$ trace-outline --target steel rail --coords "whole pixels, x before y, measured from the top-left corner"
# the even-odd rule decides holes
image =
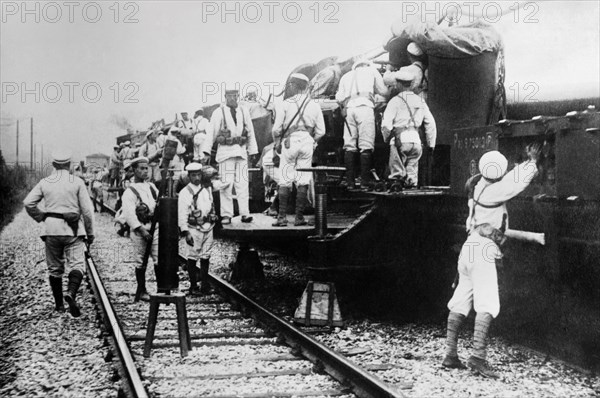
[[[95,262],[87,250],[85,255],[89,278],[90,283],[96,297],[97,302],[101,308],[105,325],[110,331],[114,350],[121,361],[121,365],[119,369],[121,376],[125,381],[126,385],[124,389],[127,396],[137,398],[147,398],[148,394],[143,384],[124,334],[122,330],[121,325],[112,305],[100,276],[97,270]]]
[[[332,350],[252,300],[227,282],[209,273],[209,282],[216,288],[235,303],[248,310],[258,322],[275,331],[291,347],[313,363],[316,369],[324,371],[343,385],[348,386],[352,389],[353,393],[362,398],[404,397],[404,395],[348,359]]]
[[[248,310],[256,320],[282,337],[288,346],[300,353],[315,365],[315,369],[325,372],[343,385],[351,388],[353,393],[362,398],[393,398],[404,397],[401,391],[395,389],[348,359],[332,350],[279,317],[246,296],[232,285],[209,272],[209,282],[226,297],[230,299],[235,303]],[[104,204],[105,209],[115,215],[114,210]],[[179,255],[180,261],[185,261],[184,257]]]

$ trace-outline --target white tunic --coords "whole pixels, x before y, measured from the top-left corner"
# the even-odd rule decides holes
[[[507,214],[506,227],[508,230],[508,214],[506,206],[506,202],[525,190],[537,173],[537,167],[535,162],[531,161],[527,161],[518,165],[509,172],[499,182],[491,183],[483,178],[475,185],[473,199],[468,200],[469,212],[469,216],[466,221],[467,230],[470,231],[472,227],[487,223],[495,228],[500,229],[504,215]],[[473,220],[470,219],[473,212],[474,199],[486,206],[490,206],[501,205],[496,207],[490,207],[476,206]]]
[[[196,209],[202,211],[202,217],[207,216],[210,212],[212,208],[212,193],[210,189],[203,188],[201,185],[196,186],[190,183],[179,192],[178,201],[178,226],[182,232],[190,230],[193,226],[188,225],[188,215],[194,210],[192,193],[190,193],[189,189],[190,187],[195,194],[201,190],[196,200]]]
[[[135,211],[136,207],[139,203],[137,196],[130,189],[126,189],[122,196],[122,202],[123,216],[132,231],[143,225],[146,229],[150,229],[151,223],[142,224],[138,219]],[[154,189],[155,194],[159,193],[154,184],[147,182],[135,182],[130,184],[130,187],[134,187],[139,194],[142,200],[148,207],[153,214],[156,206],[156,202],[150,190]]]
[[[383,115],[382,128],[384,139],[386,139],[393,128],[406,128],[406,130],[401,132],[401,141],[404,143],[421,143],[418,130],[421,125],[424,125],[428,148],[434,148],[436,144],[437,130],[435,121],[426,103],[422,98],[410,91],[403,91],[389,101]],[[410,113],[405,102],[407,102],[414,119],[414,124],[411,118]]]
[[[222,128],[225,127],[231,131],[231,137],[237,137],[242,136],[244,126],[248,132],[248,140],[246,144],[242,145],[218,145],[216,156],[216,162],[220,163],[227,159],[231,158],[240,157],[246,160],[249,153],[251,155],[259,153],[251,117],[247,109],[239,104],[236,108],[236,119],[237,123],[234,123],[231,113],[230,108],[222,104],[221,107],[215,109],[212,114],[209,127],[207,130],[207,137],[202,146],[202,153],[210,154],[213,143]],[[226,117],[223,121],[223,113]]]
[[[338,102],[342,102],[349,97],[347,108],[362,106],[375,107],[373,102],[375,94],[386,96],[389,94],[389,90],[383,81],[383,78],[377,70],[371,67],[359,67],[354,70],[344,74],[340,80],[338,91],[335,98]]]

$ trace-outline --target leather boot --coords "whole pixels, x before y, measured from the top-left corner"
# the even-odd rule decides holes
[[[210,260],[208,259],[201,259],[200,262],[200,281],[201,283],[200,292],[204,294],[209,293],[210,293],[210,285],[208,281],[209,265]]]
[[[135,271],[136,279],[137,283],[137,287],[135,295],[134,302],[143,301],[149,301],[150,299],[148,294],[146,290],[145,281],[145,277],[146,269],[136,268]]]
[[[308,185],[302,185],[297,187],[296,204],[296,214],[295,219],[294,226],[303,226],[309,224],[304,217],[304,211],[306,206],[308,202]]]
[[[360,153],[361,178],[361,189],[368,190],[372,189],[372,177],[371,173],[372,165],[372,152],[370,149]]]
[[[285,186],[280,185],[278,190],[279,204],[279,211],[278,216],[276,222],[271,225],[273,226],[280,227],[287,226],[287,212],[288,200],[290,192],[290,188]]]
[[[49,280],[55,302],[55,310],[59,312],[64,312],[65,310],[63,299],[62,282],[62,277],[58,277],[50,276]]]
[[[467,365],[474,371],[484,377],[496,379],[500,377],[499,374],[492,370],[489,366],[486,360],[487,339],[490,325],[493,319],[492,315],[484,312],[485,313],[477,313],[475,320],[474,338],[473,355],[468,360]]]
[[[356,152],[346,151],[344,154],[344,164],[346,169],[345,180],[346,187],[350,190],[355,188],[355,169],[354,165],[355,163],[355,158]]]
[[[64,296],[64,298],[68,305],[70,314],[74,317],[79,317],[81,314],[79,306],[76,300],[76,296],[82,280],[83,276],[82,272],[78,270],[72,270],[69,274],[69,278],[67,292]]]
[[[196,265],[197,263],[195,259],[187,259],[187,269],[190,281],[189,295],[198,295],[200,292],[197,284],[199,273],[199,271]]]

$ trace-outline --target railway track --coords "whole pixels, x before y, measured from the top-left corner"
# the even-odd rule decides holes
[[[188,297],[186,306],[193,350],[184,358],[180,358],[175,305],[161,306],[152,350],[149,357],[143,357],[148,315],[148,305],[144,303],[133,303],[134,279],[118,278],[118,264],[104,264],[100,273],[93,258],[87,256],[89,284],[93,291],[105,336],[111,345],[111,351],[119,360],[118,370],[123,381],[122,390],[123,395],[135,397],[157,396],[164,397],[202,396],[215,398],[232,397],[352,396],[367,397],[403,397],[399,390],[383,382],[367,369],[360,367],[342,355],[324,346],[306,333],[270,312],[215,275],[208,275],[214,294],[198,297]],[[379,365],[370,367],[374,371],[387,369]],[[114,210],[104,205],[108,212],[114,214]]]

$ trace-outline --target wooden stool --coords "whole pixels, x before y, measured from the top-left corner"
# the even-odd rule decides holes
[[[174,303],[176,306],[179,339],[181,356],[185,357],[192,348],[186,309],[186,299],[184,293],[175,293],[171,294],[154,294],[150,295],[150,310],[147,331],[144,348],[144,357],[149,357],[151,352],[156,326],[159,309],[160,304],[169,304]]]

